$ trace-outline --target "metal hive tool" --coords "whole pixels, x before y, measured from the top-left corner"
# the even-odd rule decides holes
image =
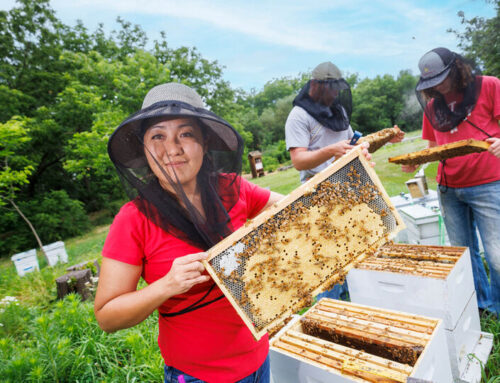
[[[208,251],[209,257],[205,264],[207,270],[237,311],[256,339],[260,339],[266,332],[273,333],[283,326],[289,317],[299,309],[310,304],[313,296],[341,280],[350,268],[366,257],[368,252],[377,248],[405,226],[401,220],[374,171],[361,153],[361,148],[356,148],[291,193],[269,209],[226,238]]]

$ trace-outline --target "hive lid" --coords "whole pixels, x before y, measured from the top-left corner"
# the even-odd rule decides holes
[[[267,332],[273,333],[283,326],[289,317],[303,307],[309,306],[314,296],[342,279],[353,265],[366,257],[367,252],[377,248],[395,235],[404,225],[375,172],[361,153],[361,148],[357,148],[341,158],[254,219],[209,250],[209,259],[204,262],[207,270],[241,317],[257,340]]]

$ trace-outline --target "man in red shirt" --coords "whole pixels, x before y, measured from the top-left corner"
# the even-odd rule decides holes
[[[498,233],[500,226],[500,128],[498,122],[500,118],[500,80],[495,77],[476,75],[470,65],[459,55],[444,48],[437,48],[428,52],[420,59],[419,66],[421,76],[416,88],[417,96],[424,110],[422,138],[429,141],[429,147],[467,139],[484,140],[492,144],[488,151],[447,159],[439,164],[437,179],[439,186],[438,194],[442,213],[451,244],[470,247],[475,286],[479,308],[492,311],[498,315],[500,311],[500,237]],[[484,254],[490,270],[490,284],[479,251],[476,224],[485,250]],[[412,172],[417,168],[413,166],[403,166],[403,171]]]
[[[105,242],[99,283],[95,301],[95,315],[102,329],[109,332],[131,327],[141,322],[157,309],[159,313],[159,346],[165,362],[164,382],[189,382],[252,382],[269,383],[268,336],[257,341],[229,302],[204,269],[202,262],[208,255],[204,252],[266,208],[279,200],[282,196],[252,184],[240,177],[243,141],[231,125],[205,108],[202,99],[193,89],[181,84],[170,83],[156,86],[147,93],[141,110],[128,118],[115,131],[108,142],[108,152],[120,175],[131,200],[125,204],[115,218]],[[136,290],[141,277],[148,283],[147,287]]]

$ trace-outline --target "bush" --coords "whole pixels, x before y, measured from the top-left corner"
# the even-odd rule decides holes
[[[27,202],[20,202],[19,206],[22,211],[34,226],[42,242],[46,244],[82,234],[90,228],[90,223],[82,202],[70,199],[65,190],[62,190],[49,192]],[[10,211],[4,218],[3,214],[0,220],[0,227],[5,227],[9,226],[15,228],[12,232],[4,234],[0,239],[0,252],[3,254],[11,254],[33,248],[38,246],[33,234],[25,221],[18,215]]]

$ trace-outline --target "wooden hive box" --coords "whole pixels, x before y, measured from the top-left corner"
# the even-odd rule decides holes
[[[207,270],[237,311],[256,339],[260,339],[266,332],[273,333],[283,326],[288,318],[302,307],[310,305],[314,296],[342,279],[350,268],[365,257],[369,249],[375,249],[395,235],[404,225],[374,171],[361,153],[361,148],[356,148],[335,162],[267,210],[209,250],[209,258],[204,263]]]
[[[366,258],[350,271],[347,278],[351,300],[356,303],[369,304],[389,309],[396,309],[411,313],[441,318],[444,325],[453,376],[458,383],[465,371],[473,368],[467,355],[477,351],[479,342],[483,338],[483,348],[492,348],[487,339],[491,334],[482,333],[481,330],[469,251],[468,247],[430,246],[388,243]],[[478,361],[473,361],[476,365],[476,371],[480,374]],[[489,353],[489,349],[486,353],[486,360]]]
[[[445,160],[449,158],[466,155],[468,154],[482,152],[488,150],[490,143],[483,141],[469,139],[441,145],[394,157],[389,158],[388,161],[392,163],[408,165],[418,165],[430,162]]]
[[[437,383],[452,381],[446,344],[441,320],[325,298],[323,298],[301,317],[297,317],[279,332],[270,342],[271,373],[275,382],[299,383],[308,382],[323,383],[366,382],[407,382],[411,378]]]

